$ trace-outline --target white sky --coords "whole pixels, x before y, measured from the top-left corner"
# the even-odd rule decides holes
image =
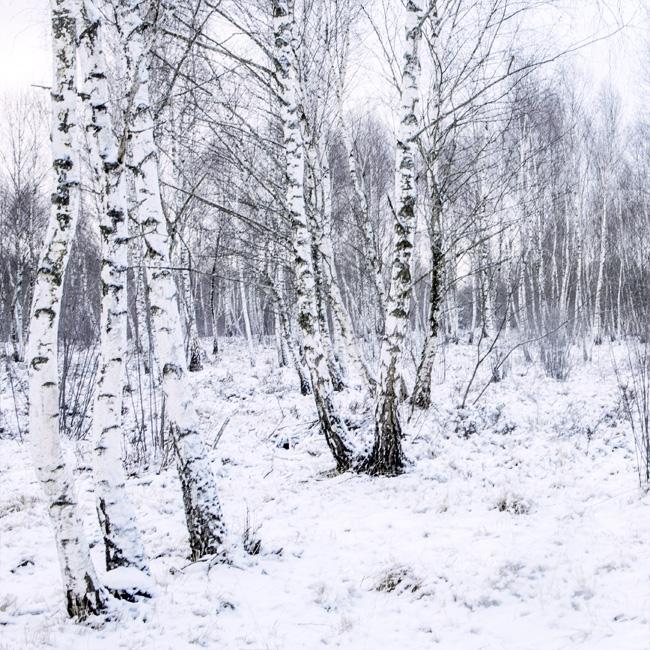
[[[49,85],[51,76],[48,43],[49,38],[48,31],[49,5],[47,0],[0,0],[0,92],[29,89],[31,84]]]
[[[646,57],[645,52],[650,46],[650,30],[647,12],[643,8],[645,0],[558,0],[559,8],[538,10],[542,39],[548,31],[548,36],[562,45],[610,33],[623,24],[621,31],[607,40],[592,45],[572,56],[579,70],[586,75],[586,88],[597,90],[605,82],[611,82],[623,96],[625,109],[632,110],[642,105],[649,90],[640,83],[640,63]],[[28,89],[33,84],[48,85],[51,76],[48,43],[49,4],[47,0],[0,0],[0,95]]]

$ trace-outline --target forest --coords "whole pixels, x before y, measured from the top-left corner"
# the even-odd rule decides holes
[[[650,17],[642,1],[564,0],[35,0],[51,72],[0,94],[0,649],[276,649],[639,650],[650,649],[650,179],[650,118],[644,103],[650,83]],[[629,83],[601,65],[603,51],[622,59]],[[15,20],[19,10],[4,2],[0,17]],[[22,60],[0,61],[0,79]]]

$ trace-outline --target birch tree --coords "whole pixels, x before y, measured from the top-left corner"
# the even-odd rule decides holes
[[[273,0],[272,6],[273,10],[275,47],[275,65],[279,88],[278,92],[282,105],[282,118],[286,163],[286,206],[292,227],[297,291],[298,321],[321,429],[339,470],[350,469],[352,452],[345,423],[338,412],[334,402],[333,387],[322,343],[322,333],[318,319],[315,277],[311,247],[312,243],[305,206],[304,185],[305,164],[303,139],[300,126],[300,112],[294,48],[294,32],[293,3],[289,0]]]
[[[84,96],[89,106],[91,142],[97,172],[102,184],[100,231],[102,250],[101,285],[100,362],[93,417],[97,509],[105,546],[106,566],[108,570],[126,566],[148,571],[147,565],[134,514],[125,489],[125,478],[121,456],[122,424],[122,403],[127,345],[127,321],[126,276],[128,265],[128,238],[126,184],[124,169],[125,141],[116,142],[109,113],[110,97],[103,43],[103,29],[101,15],[91,0],[83,0],[83,13],[85,20],[83,35],[85,79]]]
[[[134,173],[137,201],[137,218],[142,228],[146,251],[144,257],[149,288],[151,318],[157,357],[162,368],[162,384],[182,488],[191,553],[194,559],[209,554],[222,554],[225,531],[216,485],[199,427],[199,422],[188,380],[176,286],[170,264],[170,239],[162,207],[158,166],[158,151],[154,138],[154,126],[150,100],[149,77],[150,55],[147,45],[151,34],[148,23],[140,18],[140,1],[130,0],[121,8],[120,27],[123,36],[132,83],[132,106],[128,117],[131,152],[130,165]]]
[[[405,49],[403,53],[401,91],[400,120],[397,137],[394,230],[394,249],[391,270],[391,279],[386,311],[385,330],[380,353],[380,375],[376,409],[375,440],[370,456],[364,463],[363,468],[371,474],[393,475],[401,472],[404,462],[401,441],[402,431],[398,409],[398,384],[401,378],[400,366],[404,340],[407,332],[412,286],[411,270],[417,189],[415,164],[416,138],[418,131],[417,107],[419,99],[420,68],[419,49],[425,7],[424,0],[408,1],[405,7]]]
[[[76,109],[76,9],[74,0],[51,0],[51,22],[54,70],[51,95],[52,109],[51,139],[53,176],[54,180],[49,223],[37,270],[31,312],[27,356],[29,371],[29,412],[31,447],[37,474],[45,492],[49,513],[53,524],[64,588],[67,613],[80,620],[107,610],[108,594],[97,578],[81,523],[72,477],[64,458],[59,435],[59,391],[57,347],[58,328],[64,279],[77,224],[79,201],[78,127]]]

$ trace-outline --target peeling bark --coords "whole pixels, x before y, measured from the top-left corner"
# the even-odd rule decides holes
[[[415,140],[418,130],[418,121],[416,109],[419,99],[420,66],[418,48],[422,34],[421,27],[424,11],[424,0],[410,1],[405,6],[406,43],[403,61],[400,120],[397,142],[396,188],[395,235],[390,287],[385,324],[385,331],[381,346],[379,389],[376,408],[375,441],[370,455],[361,468],[371,474],[396,475],[402,471],[404,460],[401,444],[402,434],[398,410],[398,392],[401,381],[400,365],[408,321],[412,291],[411,264],[415,223],[416,189],[415,158]]]
[[[29,372],[29,412],[31,448],[37,474],[46,496],[50,517],[53,524],[68,614],[79,621],[107,610],[108,594],[96,575],[82,527],[71,473],[65,462],[59,436],[59,399],[57,338],[64,278],[77,225],[79,202],[79,169],[76,151],[78,128],[76,121],[76,31],[75,6],[73,0],[50,0],[53,54],[52,113],[51,138],[54,179],[49,222],[36,274],[31,312],[27,357]]]
[[[102,186],[102,211],[99,227],[102,250],[101,273],[100,363],[95,393],[93,420],[93,433],[95,449],[94,469],[96,484],[97,509],[105,546],[106,568],[133,567],[148,573],[148,568],[133,509],[127,494],[121,454],[123,392],[127,346],[127,302],[128,236],[126,188],[124,164],[124,142],[119,146],[113,134],[113,126],[109,111],[110,94],[106,76],[107,72],[103,46],[101,15],[91,0],[83,0],[85,27],[83,34],[84,91],[83,96],[89,107],[90,121],[86,129],[91,132],[90,143],[98,177]]]
[[[304,191],[304,148],[299,120],[298,91],[293,48],[294,30],[293,3],[286,0],[272,0],[276,51],[275,64],[282,106],[282,118],[286,159],[286,185],[287,209],[292,225],[298,308],[298,320],[306,362],[310,372],[312,387],[321,429],[339,470],[349,469],[351,465],[351,450],[346,425],[338,413],[333,400],[333,387],[323,347],[322,333],[318,319],[315,276],[312,255],[312,242],[306,215]]]
[[[145,33],[147,26],[138,13],[140,3],[136,0],[130,0],[122,6],[120,21],[130,71],[133,78],[133,99],[129,126],[132,149],[132,165],[136,187],[138,220],[143,230],[146,251],[144,258],[150,292],[151,318],[157,356],[162,367],[162,384],[182,488],[186,519],[192,558],[196,559],[208,554],[222,554],[225,531],[217,489],[204,442],[199,429],[199,422],[188,380],[176,286],[170,264],[170,239],[162,207],[158,167],[158,151],[153,134],[153,120],[150,102],[149,81],[150,54],[145,45]]]

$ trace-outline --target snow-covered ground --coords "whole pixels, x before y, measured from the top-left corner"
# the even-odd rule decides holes
[[[650,499],[639,489],[632,436],[622,414],[609,345],[594,349],[593,362],[576,361],[567,383],[546,378],[540,366],[516,358],[508,379],[489,388],[481,400],[482,410],[471,410],[458,431],[455,404],[476,352],[464,345],[450,347],[438,361],[432,413],[411,419],[404,448],[412,463],[405,474],[394,479],[331,474],[332,459],[312,424],[315,417],[312,400],[296,393],[293,372],[276,368],[272,350],[262,350],[256,368],[250,368],[243,346],[225,342],[223,358],[191,378],[210,444],[226,417],[232,416],[212,456],[231,537],[231,565],[190,564],[179,485],[174,470],[144,473],[128,481],[151,562],[156,594],[152,600],[134,605],[116,604],[113,620],[98,627],[70,624],[64,614],[56,554],[45,506],[24,446],[13,440],[0,440],[0,649],[177,649],[203,647],[227,650],[298,650],[328,647],[352,649],[537,650],[644,650],[650,648]],[[98,569],[102,567],[102,551],[94,513],[87,444],[77,445],[77,479],[86,527]],[[245,554],[241,540],[247,521],[261,541],[261,554]]]

